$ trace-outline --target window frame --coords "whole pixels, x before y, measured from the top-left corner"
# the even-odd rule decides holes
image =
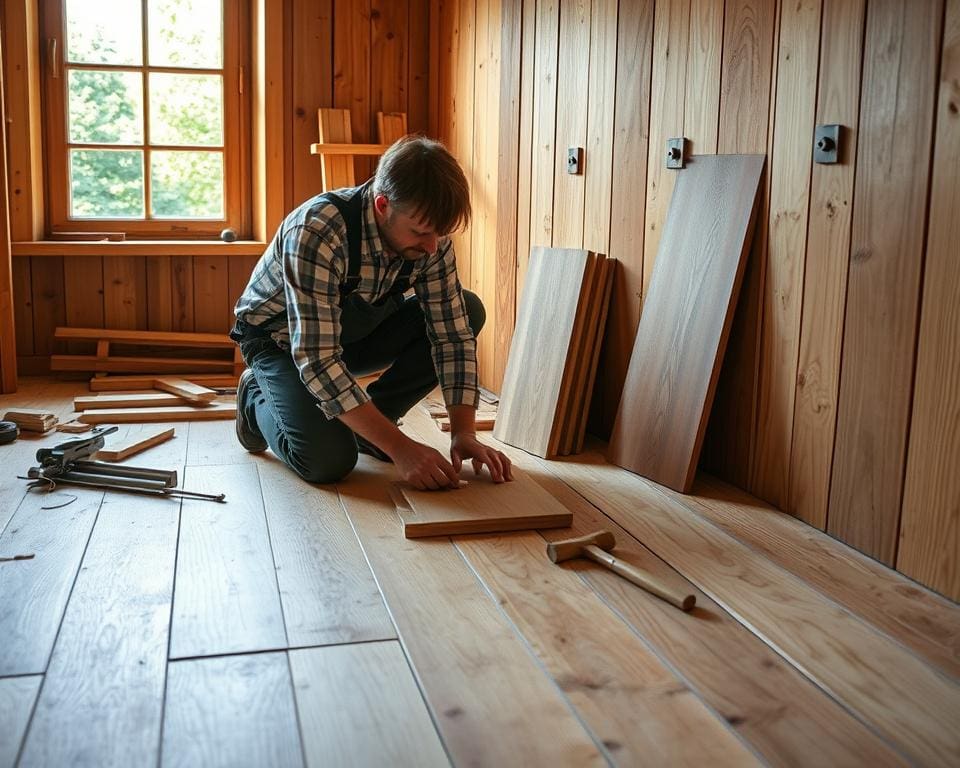
[[[149,178],[150,173],[147,155],[151,150],[178,149],[184,148],[147,144],[149,125],[144,124],[144,177],[145,219],[70,218],[69,144],[67,140],[68,84],[66,55],[65,0],[41,0],[41,24],[43,49],[41,58],[43,113],[46,219],[48,236],[69,239],[92,233],[121,233],[126,240],[163,239],[196,240],[219,239],[222,229],[232,228],[241,240],[250,237],[251,207],[249,156],[242,151],[251,136],[251,113],[245,76],[249,69],[249,38],[250,26],[246,3],[223,0],[223,105],[224,219],[196,219],[150,218]],[[150,72],[209,72],[217,70],[198,68],[152,67],[148,65],[146,24],[148,0],[141,0],[143,48],[143,62],[139,65],[70,65],[74,68],[133,71],[141,73],[144,97],[143,116],[148,121],[148,76]],[[90,148],[103,148],[108,145],[94,145]]]

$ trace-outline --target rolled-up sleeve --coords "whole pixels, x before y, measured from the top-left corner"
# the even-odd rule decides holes
[[[424,309],[428,337],[431,343],[434,364],[446,405],[464,405],[476,407],[479,402],[476,350],[476,340],[470,325],[457,272],[452,242],[448,239],[428,263],[414,284],[415,291]]]
[[[308,225],[292,227],[281,242],[291,353],[303,383],[316,398],[323,413],[331,419],[368,401],[368,397],[341,361],[339,288],[345,267],[340,240],[327,229],[322,236]]]

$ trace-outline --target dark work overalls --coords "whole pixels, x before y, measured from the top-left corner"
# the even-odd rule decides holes
[[[360,281],[363,188],[347,199],[328,192],[321,198],[335,205],[347,224],[348,275],[340,290],[342,363],[356,377],[387,370],[366,389],[372,401],[387,418],[395,422],[438,384],[422,309],[416,297],[404,299],[414,262],[405,262],[390,293],[371,305],[354,293]],[[329,419],[320,410],[317,401],[303,383],[290,351],[282,349],[264,332],[239,320],[231,336],[238,342],[246,364],[253,372],[257,383],[249,387],[245,401],[236,405],[244,409],[249,422],[257,426],[272,451],[306,481],[322,483],[334,482],[346,476],[357,463],[358,443],[353,431],[337,418]],[[485,318],[483,306],[476,294],[463,290],[468,318],[475,335],[479,333]]]

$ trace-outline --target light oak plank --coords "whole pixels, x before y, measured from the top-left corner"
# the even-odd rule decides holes
[[[216,392],[208,388],[180,378],[158,378],[152,383],[156,388],[176,395],[194,404],[202,404],[212,402],[216,397]]]
[[[109,408],[134,408],[172,406],[181,406],[188,405],[187,401],[176,395],[164,393],[139,393],[135,394],[116,394],[93,396],[79,396],[74,399],[74,409],[78,411],[93,410]]]
[[[166,441],[174,437],[175,428],[171,427],[158,430],[149,430],[128,432],[128,436],[121,440],[109,440],[104,447],[95,454],[94,458],[99,461],[122,461],[132,456]]]
[[[286,647],[286,636],[259,481],[255,467],[244,464],[188,469],[182,482],[183,488],[206,493],[227,493],[226,504],[191,499],[184,501],[177,561],[176,591],[172,615],[170,658],[229,653],[241,653]]]
[[[21,743],[31,716],[39,688],[43,678],[39,675],[7,678],[0,678],[0,721],[4,724],[0,732],[0,768],[14,768]]]
[[[188,465],[199,467],[211,465],[246,464],[259,462],[257,455],[249,452],[238,442],[235,432],[235,423],[225,420],[210,420],[191,422],[190,437],[188,451]]]
[[[156,380],[156,375],[112,375],[92,378],[89,382],[89,391],[115,391],[148,390],[153,388]],[[235,387],[237,383],[237,378],[229,374],[187,373],[182,376],[191,382],[208,387],[226,388]]]
[[[725,0],[699,0],[690,2],[690,14],[683,112],[683,134],[689,141],[688,150],[691,155],[712,154],[717,153],[719,104],[721,88],[721,72]]]
[[[285,652],[171,662],[169,666],[164,721],[161,766],[199,766],[223,767],[243,765],[259,766],[298,767],[304,764],[289,666]]]
[[[236,403],[215,403],[204,407],[184,406],[127,408],[110,408],[85,411],[78,416],[78,420],[89,424],[132,423],[152,423],[157,422],[234,419],[236,411]]]
[[[365,765],[385,765],[414,768],[450,765],[416,683],[399,644],[395,642],[380,642],[290,651],[290,662],[303,738],[307,764],[348,768]]]

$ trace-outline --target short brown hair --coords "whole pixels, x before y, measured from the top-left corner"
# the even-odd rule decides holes
[[[383,155],[378,165],[373,182],[374,195],[383,195],[399,208],[429,222],[439,234],[446,235],[468,225],[471,217],[469,186],[459,163],[441,143],[421,135],[409,135],[395,142]]]

